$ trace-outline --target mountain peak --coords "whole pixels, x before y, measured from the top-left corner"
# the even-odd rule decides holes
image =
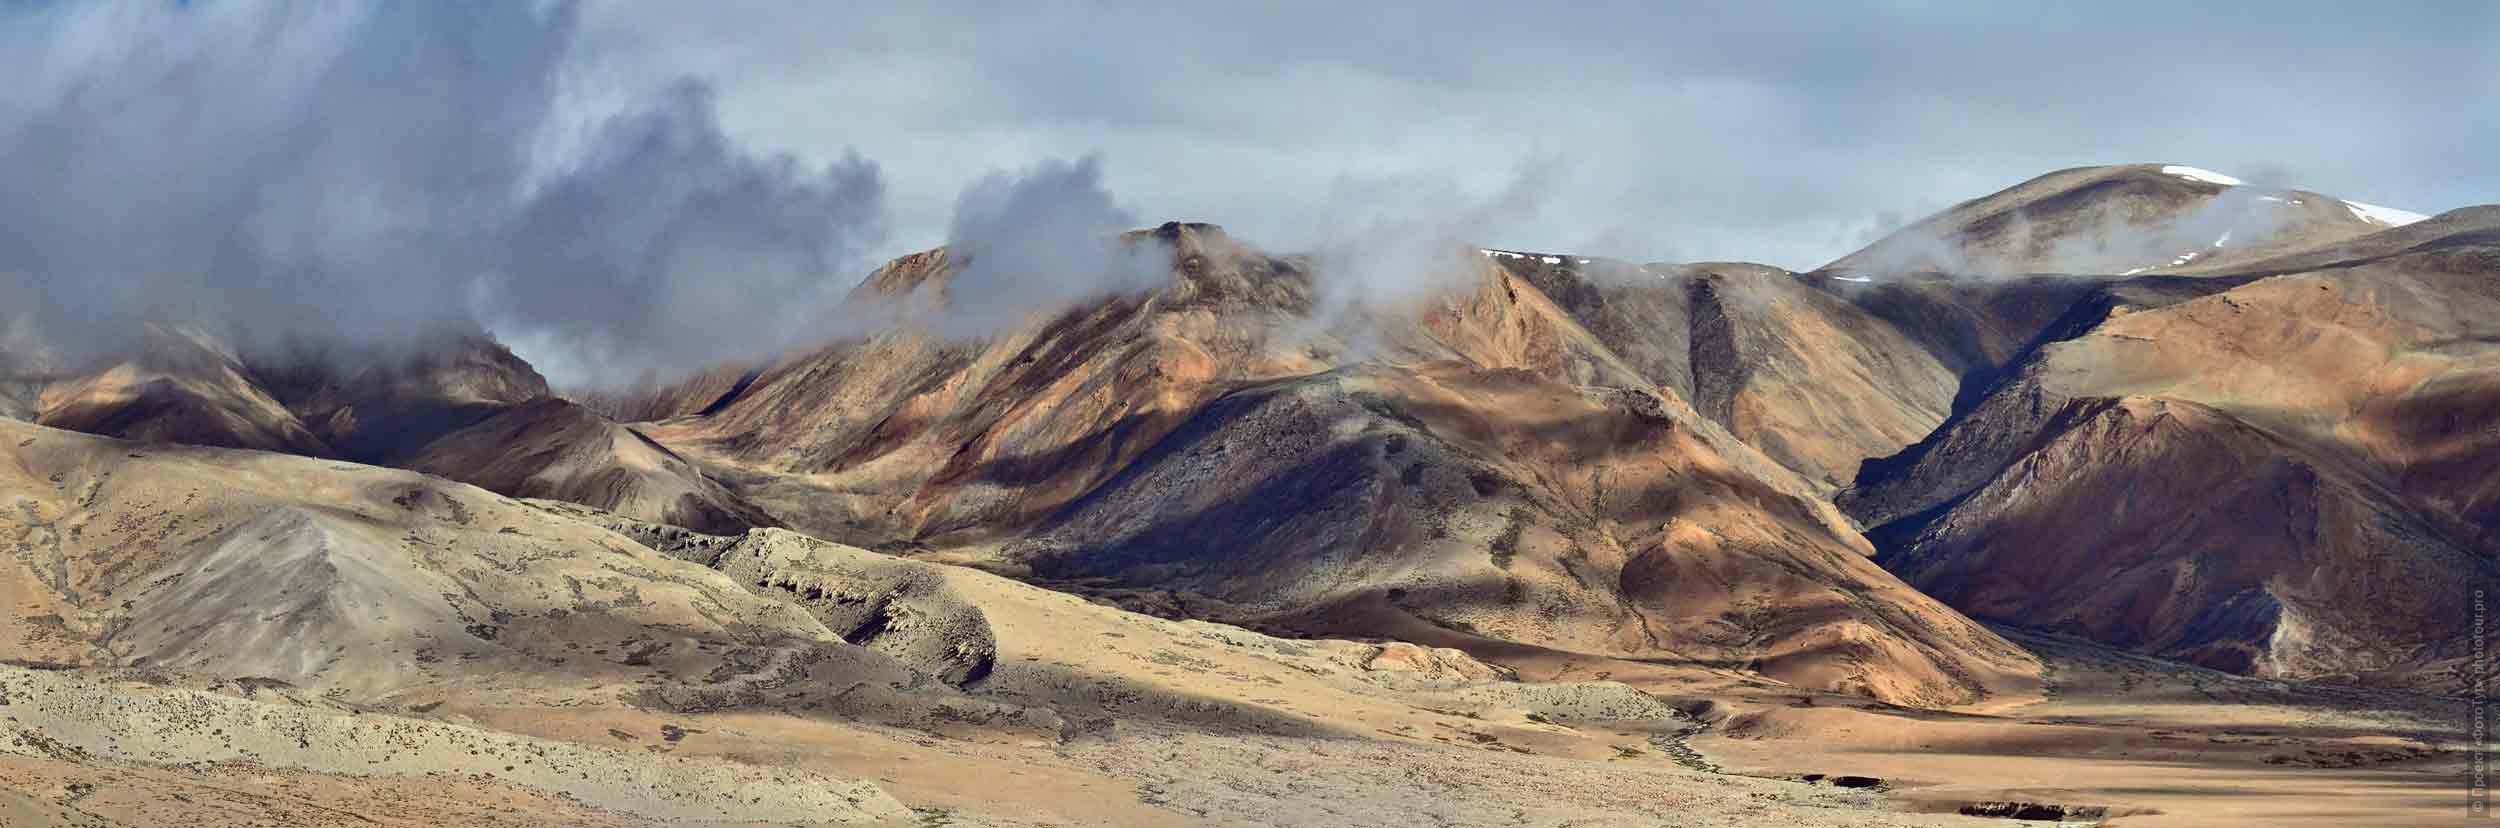
[[[2061,169],[1960,204],[1893,231],[1858,251],[1824,266],[1820,272],[1876,279],[1916,272],[1967,276],[2006,276],[2040,273],[2132,275],[2209,268],[2218,262],[2247,261],[2333,244],[2421,220],[2421,215],[2302,190],[2260,186],[2207,168],[2178,164],[2129,164]]]

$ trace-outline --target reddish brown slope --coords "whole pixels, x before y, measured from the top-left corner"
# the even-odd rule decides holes
[[[2500,586],[2500,566],[2461,547],[2374,483],[2216,410],[2180,401],[2130,397],[2076,400],[2061,413],[2061,426],[2043,444],[1963,500],[1883,563],[1910,582],[1974,616],[2041,627],[2217,669],[2277,677],[2358,680],[2445,690],[2445,672],[2470,654],[2455,625],[2472,585]]]
[[[2498,210],[2462,211],[2395,232],[2398,243],[2356,242],[2377,256],[2301,273],[2220,273],[2211,278],[2231,289],[2164,305],[2106,303],[2065,339],[2045,344],[1973,408],[1896,462],[1874,464],[1842,502],[1888,546],[1886,561],[1913,583],[1977,615],[2020,623],[2075,624],[2106,641],[2232,669],[2289,677],[2364,677],[2381,682],[2434,685],[2465,651],[2454,621],[2473,589],[2499,589],[2491,517],[2493,385],[2500,361]]]
[[[1378,611],[1397,613],[1459,633],[1588,653],[1762,673],[1792,683],[1917,704],[1959,703],[2032,668],[2027,655],[1874,567],[1841,518],[1800,486],[1771,483],[1758,473],[1765,464],[1679,402],[1634,390],[1565,386],[1528,372],[1438,363],[1397,368],[1355,367],[1236,391],[1208,407],[1115,480],[1069,508],[1012,556],[1053,577],[1104,577],[1220,599],[1243,617],[1274,619],[1314,632],[1377,635]]]
[[[1163,243],[1174,245],[1176,263],[1200,256],[1197,272],[1183,272],[1171,288],[1148,295],[1113,297],[1048,316],[990,338],[953,340],[909,327],[833,345],[765,367],[740,394],[708,416],[664,425],[652,433],[666,443],[699,447],[736,467],[805,483],[781,497],[768,485],[757,494],[804,522],[812,512],[820,529],[896,539],[931,539],[1012,531],[1097,484],[1230,382],[1309,371],[1317,365],[1306,353],[1270,346],[1272,327],[1285,321],[1280,308],[1307,307],[1307,278],[1293,264],[1241,249],[1216,230],[1173,226]],[[871,279],[869,287],[943,286],[951,267],[941,255],[900,259]],[[886,295],[868,289],[858,301],[887,302]]]
[[[1741,263],[1641,265],[1566,257],[1495,257],[1505,268],[1533,284],[1649,383],[1671,389],[1739,438],[1824,487],[1846,486],[1865,459],[1893,454],[1933,430],[1947,415],[1957,381],[1952,369],[1893,323],[1851,301],[1850,292],[1824,277]]]
[[[1091,302],[984,339],[948,340],[906,331],[846,342],[772,365],[716,412],[656,426],[654,437],[716,463],[780,516],[833,535],[898,546],[934,546],[1029,566],[1049,576],[1103,578],[1221,598],[1268,618],[1328,626],[1350,605],[1385,602],[1409,617],[1505,640],[1771,674],[1789,681],[1915,703],[1958,702],[2037,667],[2015,648],[1872,567],[1863,544],[1808,480],[1770,460],[1647,379],[1523,274],[1478,260],[1453,276],[1452,289],[1409,308],[1317,308],[1307,263],[1263,255],[1204,226],[1169,225],[1139,242],[1171,244],[1175,274],[1164,288]],[[931,253],[899,261],[872,279],[860,298],[944,289],[952,264]]]
[[[47,383],[38,397],[36,421],[44,425],[137,440],[265,450],[316,456],[334,456],[336,450],[261,386],[241,360],[201,332],[153,326],[134,354],[97,371]]]

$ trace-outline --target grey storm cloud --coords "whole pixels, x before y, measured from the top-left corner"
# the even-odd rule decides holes
[[[67,347],[108,347],[127,340],[141,322],[157,315],[224,322],[244,333],[282,329],[308,335],[411,336],[461,317],[458,277],[484,265],[479,228],[491,226],[505,190],[527,170],[516,138],[543,118],[562,51],[564,15],[542,18],[512,6],[483,6],[457,13],[412,6],[287,10],[222,4],[199,6],[97,4],[9,8],[0,63],[14,84],[0,110],[0,275],[9,305],[39,315],[34,323]]]
[[[753,158],[727,142],[715,125],[709,88],[684,81],[649,110],[616,117],[598,130],[586,157],[533,192],[494,238],[496,274],[476,283],[473,308],[492,329],[515,331],[532,350],[592,362],[565,372],[593,381],[629,380],[636,372],[681,373],[796,343],[841,299],[883,230],[882,183],[876,166],[852,153],[815,169],[787,157]]]
[[[188,318],[225,326],[241,341],[397,343],[458,326],[484,326],[564,381],[608,382],[770,352],[816,335],[844,292],[883,258],[950,241],[973,253],[971,315],[1133,285],[1118,230],[1173,220],[1212,221],[1272,251],[1309,251],[1394,293],[1452,245],[1583,253],[1633,260],[1749,260],[1810,269],[1937,209],[2054,169],[2094,163],[2175,162],[2427,213],[2500,199],[2500,7],[2480,3],[1992,4],[1665,3],[1093,4],[487,3],[203,3],[33,4],[0,6],[0,276],[0,336],[35,327],[64,347],[115,348],[149,318]]]
[[[9,322],[72,352],[123,348],[153,319],[206,325],[248,349],[400,345],[483,326],[521,345],[562,381],[607,382],[694,368],[779,347],[848,288],[884,229],[883,181],[874,165],[847,154],[823,163],[749,152],[721,134],[705,84],[682,79],[601,117],[566,158],[541,157],[567,121],[564,90],[579,9],[571,4],[476,3],[274,4],[210,2],[16,7],[1,12],[0,67],[17,83],[0,102],[0,300],[20,313]]]
[[[927,321],[942,334],[973,335],[1015,322],[1038,309],[1064,305],[1092,297],[1148,289],[1165,279],[1171,253],[1157,242],[1126,242],[1121,235],[1137,226],[1138,218],[1118,204],[1102,183],[1100,158],[1088,156],[1073,161],[1047,160],[1014,172],[995,171],[973,182],[958,195],[945,240],[949,255],[965,263],[948,284],[948,301],[941,314]]]

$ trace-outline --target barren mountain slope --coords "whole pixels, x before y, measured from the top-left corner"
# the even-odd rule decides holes
[[[311,364],[274,382],[291,404],[326,431],[351,459],[413,469],[470,483],[510,496],[560,499],[705,530],[729,532],[772,523],[764,514],[663,447],[575,402],[555,397],[535,370],[497,342],[472,336],[404,357],[377,357],[351,373],[332,368],[337,358]]]
[[[620,388],[594,389],[560,392],[565,396],[611,419],[621,422],[644,422],[707,413],[714,404],[736,396],[755,379],[762,366],[758,364],[734,363],[707,370],[690,377],[662,381],[655,379]]]
[[[2344,250],[2369,238],[2388,238],[2392,220],[2411,216],[2318,194],[2245,184],[2216,172],[2175,165],[2123,165],[2060,170],[1930,216],[1808,274],[1815,286],[1839,294],[1909,337],[1962,378],[1962,394],[1981,392],[2041,337],[2066,338],[2091,304],[2161,305],[2228,288],[2255,277],[2257,262]],[[1966,397],[1955,408],[1964,411],[1973,400]]]
[[[1137,241],[1171,243],[1175,274],[1166,288],[1088,304],[986,340],[947,340],[909,331],[844,343],[772,366],[711,414],[659,424],[652,436],[718,468],[780,517],[834,537],[1003,558],[1049,577],[1103,577],[1249,605],[1273,618],[1394,596],[1417,615],[1500,639],[1709,664],[1912,703],[1954,703],[2034,668],[2020,653],[1867,565],[1865,547],[1809,480],[1764,456],[1635,370],[1517,270],[1459,257],[1452,287],[1407,309],[1317,309],[1303,263],[1264,256],[1203,225],[1169,225]],[[943,290],[951,265],[937,253],[898,260],[862,290]]]
[[[422,348],[264,354],[247,360],[200,331],[157,329],[134,356],[97,372],[30,381],[42,390],[36,419],[46,425],[152,442],[260,449],[420,469],[513,495],[556,497],[711,530],[730,531],[771,522],[762,513],[655,444],[572,403],[552,397],[538,373],[502,345],[481,336],[444,336]]]
[[[2210,275],[2262,276],[2350,266],[2409,253],[2459,252],[2470,256],[2475,249],[2492,247],[2495,234],[2500,234],[2500,205],[2486,205],[2461,208],[2355,237],[2314,244],[2261,257],[2205,263],[2174,269],[2182,275]]]
[[[1309,258],[1267,256],[1208,225],[1170,224],[1126,239],[1172,257],[1168,282],[985,328],[943,314],[963,263],[941,249],[896,260],[858,288],[852,308],[924,313],[897,329],[650,388],[567,401],[491,340],[465,340],[419,356],[255,364],[198,339],[184,360],[55,383],[74,421],[157,441],[122,441],[0,420],[0,801],[0,822],[46,824],[1445,824],[1987,824],[2036,800],[2112,824],[2267,824],[2302,811],[2417,825],[2463,740],[2425,699],[2273,679],[2454,691],[2470,657],[2471,594],[2500,588],[2500,207],[2363,235],[2376,214],[2314,195],[2222,187],[2202,172],[2136,167],[2065,171],[1955,209],[1963,265],[2029,267],[2056,255],[2126,262],[2280,197],[2286,226],[2141,272],[1796,273],[1741,263],[1639,267],[1567,257],[1456,250],[1446,284],[1410,302],[1355,301]],[[1992,632],[1977,616],[2257,677],[2220,676],[2024,630]],[[402,466],[169,444],[166,434]],[[2155,244],[2110,245],[2106,227],[2134,227]]]
[[[465,482],[513,497],[543,498],[573,502],[706,532],[726,533],[773,524],[770,518],[712,480],[681,457],[629,426],[617,424],[571,401],[547,397],[505,408],[481,422],[432,440],[412,454],[402,455],[394,465]]]
[[[2076,168],[2054,172],[1961,204],[1911,224],[1817,271],[1881,279],[1928,272],[1997,276],[2039,273],[2111,274],[2132,275],[2227,261],[2242,261],[2331,244],[2391,227],[2385,213],[2316,193],[2246,184],[2223,174],[2186,166],[2141,164]]]
[[[900,732],[860,731],[793,708],[796,717],[741,710],[697,714],[723,732],[684,739],[681,751],[740,755],[752,761],[820,762],[827,745],[843,758],[827,772],[883,775],[895,797],[962,824],[1445,824],[1467,826],[1585,822],[1696,825],[1883,823],[1968,824],[1949,817],[1855,810],[1871,803],[1839,788],[1700,774],[1668,746],[1695,723],[1667,701],[1610,681],[1513,682],[1509,671],[1455,651],[1386,640],[1280,639],[1221,624],[1143,616],[974,570],[887,557],[776,530],[756,530],[736,539],[696,535],[555,507],[610,524],[673,555],[703,560],[804,605],[840,630],[839,617],[929,641],[961,640],[938,632],[978,623],[992,644],[988,669],[964,682],[966,697],[1008,708],[1052,711],[1064,725],[1048,735],[940,707]],[[544,736],[610,738],[596,727],[515,712],[492,717]],[[961,663],[962,651],[880,639],[869,646],[928,656],[921,664]]]
[[[1957,704],[2034,669],[2027,655],[1894,581],[1866,560],[1855,533],[1806,487],[1768,484],[1755,459],[1723,453],[1733,442],[1680,403],[1636,391],[1559,386],[1522,371],[1488,371],[1440,362],[1403,369],[1353,368],[1236,391],[1206,408],[1113,481],[1056,516],[1034,544],[1011,546],[1011,556],[1054,578],[1101,577],[1218,599],[1242,617],[1281,619],[1298,628],[1337,634],[1364,634],[1368,607],[1381,607],[1468,635],[1630,658],[1656,659],[1756,672],[1796,684],[1918,704]]]
[[[1514,819],[1682,824],[1962,824],[1958,819],[1892,812],[1871,792],[1697,773],[1661,750],[1692,725],[1670,705],[1615,682],[1521,683],[1462,653],[1388,641],[1281,640],[1215,624],[1148,618],[975,571],[897,559],[770,529],[713,537],[556,502],[523,503],[412,473],[264,453],[138,444],[13,423],[0,425],[8,647],[46,669],[0,666],[0,813],[41,825],[272,824],[928,824],[1501,824]],[[1293,768],[1296,796],[1271,795],[1278,768]]]
[[[2444,691],[2471,647],[2454,618],[2469,613],[2471,589],[2500,587],[2500,566],[2453,543],[2432,524],[2357,476],[2218,411],[2175,400],[2129,396],[2071,402],[2055,435],[1882,560],[1887,567],[1940,599],[1976,616],[2056,630],[2225,671],[2287,678],[2352,680]]]
[[[2483,457],[2494,364],[2500,364],[2500,295],[2490,285],[2500,266],[2486,212],[2463,211],[2402,229],[2403,244],[2354,243],[2383,256],[2282,275],[2217,273],[2212,279],[2242,285],[2199,298],[2146,307],[2111,301],[2038,350],[1964,414],[1899,459],[1875,464],[1841,503],[1877,529],[1889,565],[1923,588],[1974,614],[2019,623],[2076,624],[2103,640],[2231,669],[2291,677],[2349,677],[2430,687],[2464,650],[2457,624],[2471,590],[2500,587],[2489,523],[2492,463]]]
[[[123,442],[22,424],[0,423],[0,498],[6,498],[7,588],[16,599],[6,635],[29,658],[66,664],[139,666],[171,672],[269,680],[353,699],[381,699],[416,687],[485,684],[511,694],[550,684],[628,694],[650,670],[589,656],[575,648],[587,640],[629,647],[656,626],[675,630],[669,640],[651,640],[638,662],[679,674],[699,674],[737,662],[822,656],[845,648],[817,622],[752,596],[727,578],[656,555],[623,538],[463,485],[412,473],[274,454]]]
[[[1534,290],[1505,271],[1478,262],[1452,279],[1453,289],[1384,324],[1362,308],[1340,309],[1336,319],[1315,319],[1311,277],[1299,261],[1270,257],[1232,240],[1212,226],[1171,224],[1135,240],[1171,247],[1172,282],[1150,292],[1110,296],[985,336],[948,337],[907,327],[780,361],[705,416],[665,424],[652,433],[664,443],[701,450],[762,473],[812,476],[812,483],[860,501],[824,528],[833,533],[933,543],[1009,536],[1106,480],[1207,401],[1244,384],[1313,373],[1367,355],[1460,360],[1483,367],[1531,369],[1565,382],[1637,388],[1645,382]],[[862,287],[861,301],[892,301],[882,290],[942,292],[954,265],[935,252],[897,260]],[[817,506],[784,499],[766,505],[798,511]],[[1352,343],[1331,324],[1353,329],[1365,341]]]
[[[1826,487],[1846,486],[1864,459],[1889,455],[1929,433],[1948,413],[1957,378],[1947,365],[1894,325],[1860,307],[1823,277],[1798,275],[1764,265],[1721,263],[1636,265],[1600,260],[1494,254],[1496,261],[1533,284],[1648,382],[1666,387],[1761,452]]]
[[[2241,182],[2226,175],[2192,167],[2148,164],[2077,168],[2054,172],[1932,215],[1807,275],[1816,286],[1841,295],[1918,343],[1961,378],[1963,411],[2038,339],[2073,337],[2072,324],[2091,321],[2095,302],[2155,306],[2225,289],[2261,274],[2297,271],[2299,259],[2320,263],[2404,236],[2393,231],[2421,217],[2314,193]]]
[[[80,376],[46,381],[38,398],[35,419],[45,425],[141,440],[278,451],[315,456],[333,456],[336,450],[308,427],[297,415],[263,389],[240,359],[203,332],[153,326],[131,356]]]
[[[397,349],[352,349],[319,353],[275,354],[260,358],[256,373],[265,387],[349,460],[393,466],[440,436],[481,421],[507,408],[548,396],[547,382],[530,366],[498,342],[481,335],[440,337],[420,347]]]
[[[1176,261],[1198,255],[1200,268],[1161,293],[1109,297],[988,338],[949,338],[909,327],[838,343],[764,367],[732,397],[702,404],[710,414],[663,424],[650,432],[665,445],[700,451],[765,477],[798,477],[806,486],[781,490],[751,483],[742,487],[783,518],[841,538],[918,539],[961,533],[996,535],[1012,532],[1099,482],[1231,380],[1307,372],[1317,365],[1306,353],[1267,344],[1276,306],[1307,306],[1307,280],[1287,262],[1246,254],[1215,230],[1171,226],[1161,244],[1173,244]],[[924,280],[940,291],[953,266],[935,254],[900,259],[871,279],[853,299],[863,303],[901,302]]]

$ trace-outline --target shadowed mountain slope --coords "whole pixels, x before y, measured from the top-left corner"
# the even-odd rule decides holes
[[[2306,254],[2211,271],[2195,291],[2134,301],[2124,291],[2101,291],[1932,437],[1897,457],[1873,463],[1840,501],[1887,549],[1883,560],[1915,585],[1983,618],[2077,629],[2100,640],[2235,671],[2294,678],[2337,678],[2432,687],[2467,653],[2455,620],[2473,590],[2500,588],[2492,528],[2491,384],[2500,363],[2500,294],[2492,209],[2461,211],[2344,244],[2341,254]]]
[[[1669,701],[1622,683],[1569,678],[1533,683],[1459,651],[1390,640],[1281,639],[1218,624],[1150,618],[970,569],[895,558],[774,529],[710,536],[570,504],[521,501],[410,472],[268,453],[137,443],[0,421],[0,639],[13,661],[1,667],[0,818],[35,825],[273,824],[691,825],[1202,823],[1171,801],[1265,824],[1494,824],[1480,814],[1558,822],[1774,819],[1797,825],[1951,824],[1952,818],[1904,814],[1858,791],[1698,772],[1642,746],[1687,732],[1694,720]],[[1321,787],[1290,798],[1267,793],[1282,761]],[[1426,795],[1413,775],[1487,780]]]
[[[1205,225],[1170,224],[1130,240],[1169,247],[1173,275],[1160,289],[1108,296],[983,337],[948,338],[909,327],[774,362],[709,413],[653,425],[652,436],[704,462],[781,519],[824,534],[900,549],[933,549],[1027,568],[1046,578],[1089,578],[1184,591],[1262,618],[1326,618],[1346,602],[1391,601],[1412,617],[1497,639],[1754,671],[1803,684],[1924,705],[1966,700],[2035,668],[2016,648],[1898,584],[1864,558],[1871,551],[1817,493],[1828,488],[1764,455],[1621,355],[1579,318],[1611,320],[1627,345],[1638,313],[1686,312],[1694,290],[1680,274],[1673,296],[1559,303],[1539,286],[1583,277],[1511,268],[1489,256],[1452,255],[1448,287],[1407,304],[1332,306],[1309,261],[1260,253]],[[1742,313],[1749,327],[1882,327],[1829,296],[1795,286],[1730,287],[1765,300]],[[1785,354],[1727,403],[1731,421],[1752,427],[1763,399],[1825,365],[1811,344],[1773,337],[1763,351]],[[864,284],[855,302],[942,295],[958,263],[935,251],[898,260]],[[1945,374],[1924,360],[1928,402],[1903,408],[1941,419]],[[1796,279],[1762,272],[1692,279]],[[1668,360],[1650,360],[1648,373],[1669,377]],[[1322,624],[1330,635],[1377,632]],[[1912,439],[1908,425],[1883,440]]]
[[[681,457],[630,426],[617,424],[579,405],[552,397],[504,408],[481,422],[431,441],[395,462],[399,467],[464,481],[505,495],[574,502],[704,532],[731,533],[750,527],[771,525],[771,519],[706,476]]]
[[[1892,454],[1930,432],[1947,415],[1956,381],[1950,367],[1893,323],[1861,306],[1823,277],[1795,274],[1761,264],[1723,263],[1631,265],[1614,261],[1497,256],[1496,261],[1534,285],[1649,383],[1670,389],[1734,435],[1823,487],[1846,486],[1864,459]]]
[[[201,332],[152,326],[134,355],[81,376],[44,382],[33,418],[45,425],[140,440],[277,451],[315,456],[335,456],[337,450],[313,431],[293,412],[259,385],[241,359]]]
[[[415,350],[344,353],[278,353],[247,359],[199,331],[157,328],[132,356],[81,376],[22,376],[21,383],[41,390],[31,418],[46,425],[149,442],[257,449],[419,469],[517,496],[561,498],[712,531],[731,531],[770,522],[767,517],[657,444],[576,404],[552,396],[538,372],[501,345],[481,336],[446,336]]]

